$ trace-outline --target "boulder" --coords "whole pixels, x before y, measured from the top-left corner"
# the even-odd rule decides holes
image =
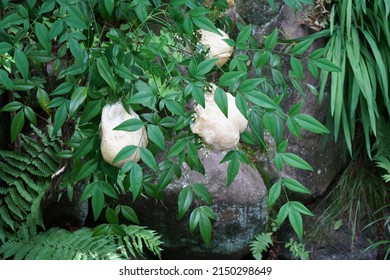
[[[164,190],[164,199],[160,202],[150,198],[141,197],[133,204],[130,196],[121,203],[126,203],[134,208],[139,218],[141,224],[157,231],[161,234],[165,249],[164,259],[239,259],[249,253],[249,244],[256,234],[263,231],[268,219],[267,198],[267,192],[261,177],[254,167],[246,165],[241,165],[238,175],[232,184],[227,188],[226,183],[227,163],[219,164],[226,153],[209,152],[206,156],[201,150],[199,156],[206,170],[205,175],[192,171],[184,164],[182,168],[182,175],[180,179],[173,182]],[[212,224],[212,241],[208,249],[204,244],[197,229],[194,233],[189,233],[189,213],[182,220],[178,220],[177,202],[179,193],[183,187],[192,183],[203,183],[207,188],[213,198],[211,207],[216,214],[217,218]]]

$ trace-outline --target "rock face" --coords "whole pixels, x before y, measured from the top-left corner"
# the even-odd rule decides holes
[[[141,196],[133,206],[130,197],[128,202],[136,211],[141,224],[156,230],[162,235],[165,248],[165,259],[238,259],[248,254],[249,250],[248,246],[256,234],[263,231],[268,218],[266,189],[261,177],[253,167],[242,165],[235,180],[230,186],[226,188],[226,181],[227,163],[219,164],[225,154],[212,152],[207,156],[200,152],[200,158],[204,165],[206,172],[205,176],[190,170],[186,165],[182,169],[182,177],[169,185],[164,191],[164,199],[162,203]],[[203,183],[207,188],[213,198],[213,203],[211,207],[218,217],[212,224],[212,241],[210,247],[206,248],[197,230],[193,233],[189,233],[188,214],[179,222],[177,218],[177,203],[178,195],[182,188],[190,183]]]
[[[289,141],[288,151],[297,154],[313,166],[314,172],[306,171],[293,168],[287,167],[281,172],[280,176],[295,178],[309,189],[313,194],[306,199],[312,199],[320,196],[325,193],[328,187],[334,179],[346,166],[349,160],[347,149],[345,144],[341,141],[335,143],[332,134],[324,146],[324,136],[303,131],[300,139],[289,133],[287,127],[285,127],[286,135]],[[299,24],[299,14],[295,13],[288,5],[284,5],[279,16],[276,24],[283,35],[289,38],[298,38],[309,34],[310,32],[306,26]],[[301,113],[309,114],[322,123],[325,124],[328,113],[329,97],[326,93],[321,103],[319,103],[318,98],[307,90]],[[272,162],[272,144],[269,155],[257,153],[257,158],[259,162],[270,175],[271,181],[278,178]],[[301,94],[294,90],[290,90],[288,97],[281,106],[286,111],[294,104],[302,100]],[[303,73],[305,73],[304,82],[314,85],[318,88],[320,82],[317,82],[306,68]],[[319,48],[324,47],[325,42],[319,41],[315,41],[309,50],[309,52]],[[286,80],[288,80],[288,69],[282,69]],[[289,65],[289,61],[283,61],[282,64]],[[293,89],[292,84],[289,89]],[[249,1],[240,1],[243,2],[251,2]]]

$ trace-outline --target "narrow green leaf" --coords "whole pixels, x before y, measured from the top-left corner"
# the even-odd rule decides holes
[[[99,189],[100,190],[105,194],[115,199],[118,199],[118,196],[115,190],[112,185],[106,182],[102,181],[100,181],[98,185],[97,185]]]
[[[11,91],[12,89],[13,91],[13,85],[12,81],[9,77],[8,73],[5,71],[1,69],[0,70],[0,80],[1,84],[3,84],[6,89]]]
[[[97,169],[98,163],[93,159],[91,160],[90,160],[83,165],[76,176],[75,175],[74,181],[76,182],[82,179],[86,178],[91,175]]]
[[[169,152],[167,156],[167,158],[169,158],[177,155],[184,151],[184,149],[186,145],[187,139],[181,139],[177,141],[176,142],[172,147]]]
[[[312,216],[314,216],[314,214],[305,206],[300,202],[296,201],[290,201],[290,206],[299,212],[305,215]]]
[[[202,212],[200,212],[199,223],[199,228],[202,238],[205,243],[206,247],[207,247],[210,245],[211,241],[211,223],[209,217]]]
[[[312,44],[313,44],[314,40],[315,39],[309,39],[302,41],[295,45],[292,50],[292,54],[297,55],[302,54],[307,51]]]
[[[246,75],[246,73],[245,72],[237,71],[232,71],[224,73],[220,78],[218,83],[219,85],[220,86],[230,86],[237,82],[242,77]]]
[[[92,197],[91,205],[92,207],[94,219],[96,221],[99,217],[103,209],[105,204],[104,193],[99,189],[97,189]]]
[[[269,191],[268,200],[268,207],[271,208],[275,202],[280,196],[281,190],[282,185],[280,180],[278,180],[271,188]]]
[[[215,26],[208,18],[203,16],[198,16],[200,17],[191,17],[193,24],[199,28],[199,29],[203,29],[207,31],[208,31],[221,35],[217,28]]]
[[[328,59],[324,58],[320,58],[313,60],[314,64],[321,69],[326,71],[333,72],[340,72],[341,70],[341,68],[330,61]]]
[[[192,203],[193,199],[193,195],[190,186],[185,186],[180,192],[178,198],[178,218],[180,219],[185,215],[189,208]]]
[[[292,56],[290,59],[290,64],[293,71],[296,76],[297,76],[299,80],[303,80],[303,67],[301,61],[296,58]]]
[[[291,178],[284,178],[283,180],[283,184],[290,190],[294,192],[304,193],[307,194],[311,194],[311,193],[308,189],[295,179]]]
[[[278,38],[278,34],[279,32],[278,28],[275,28],[272,33],[268,36],[266,38],[264,42],[265,49],[267,50],[271,50],[276,46]]]
[[[29,69],[29,65],[28,60],[26,54],[22,51],[16,48],[14,52],[14,58],[15,64],[22,76],[25,80],[28,80],[30,70]]]
[[[147,134],[149,139],[158,146],[161,150],[165,151],[165,143],[164,136],[159,126],[150,124],[148,125],[147,126]]]
[[[305,170],[313,171],[313,168],[304,160],[298,156],[292,153],[281,153],[279,154],[285,163],[293,167]]]
[[[287,217],[290,211],[290,206],[288,202],[284,204],[280,207],[280,208],[276,218],[276,222],[279,227],[284,221]]]
[[[213,58],[215,59],[209,59],[201,62],[196,68],[196,75],[197,75],[201,76],[206,74],[211,71],[211,70],[215,65],[218,60],[218,58]]]
[[[227,97],[226,92],[219,87],[217,87],[214,93],[214,99],[217,105],[222,112],[225,116],[227,119],[228,117],[228,101]]]
[[[60,130],[62,126],[65,122],[66,121],[68,112],[67,111],[66,103],[63,103],[62,105],[58,107],[55,113],[54,120],[54,124],[53,133],[54,135]]]
[[[130,184],[133,198],[133,202],[136,200],[141,193],[142,192],[143,172],[141,167],[136,163],[134,163],[130,171]]]
[[[86,123],[93,119],[94,117],[98,116],[102,109],[102,101],[100,98],[99,100],[95,100],[87,102],[86,105],[82,111],[81,117],[80,118],[80,122],[81,124]]]
[[[256,89],[257,86],[261,83],[265,81],[265,79],[263,78],[254,78],[252,79],[248,79],[243,81],[240,85],[238,89],[238,91],[245,93],[245,92],[249,92]]]
[[[303,232],[303,223],[301,214],[297,211],[294,208],[290,207],[288,215],[289,219],[289,221],[292,227],[300,240],[302,240]]]
[[[0,54],[4,54],[10,51],[13,47],[12,45],[6,42],[0,42]]]
[[[105,7],[110,16],[112,16],[114,8],[115,3],[114,0],[104,0]]]
[[[63,20],[61,19],[57,19],[53,24],[50,29],[49,34],[49,39],[52,40],[62,33],[63,29],[64,31],[64,27]]]
[[[288,128],[290,132],[294,135],[299,139],[301,138],[300,127],[296,120],[292,117],[288,117],[288,118],[286,122]]]
[[[23,110],[20,110],[14,117],[12,120],[11,125],[11,142],[13,143],[16,139],[22,130],[24,126],[25,120],[25,116]]]
[[[229,163],[227,170],[227,186],[230,186],[236,177],[239,171],[240,167],[240,162],[237,158],[233,158]]]
[[[2,108],[1,108],[0,112],[10,112],[18,110],[22,108],[23,106],[23,104],[21,102],[17,101],[11,101]]]
[[[205,186],[201,183],[196,183],[191,185],[192,189],[196,196],[197,196],[204,201],[209,204],[213,203],[212,202],[212,197]]]
[[[122,78],[126,80],[135,80],[136,78],[130,69],[129,69],[123,65],[115,65],[114,70],[117,75]]]
[[[200,214],[201,212],[199,208],[197,208],[192,211],[190,216],[189,223],[190,232],[193,232],[198,225],[199,223],[200,218]]]
[[[237,108],[240,112],[245,118],[248,118],[248,113],[247,115],[248,109],[248,107],[247,102],[244,97],[243,94],[239,93],[238,92],[235,98],[235,104]]]
[[[98,71],[101,76],[106,82],[115,93],[116,91],[116,82],[114,78],[113,73],[108,63],[107,57],[103,56],[98,59],[97,60],[97,65]]]
[[[110,207],[108,207],[106,208],[105,217],[108,222],[109,223],[115,225],[119,224],[119,219],[118,214]]]
[[[118,130],[132,132],[136,131],[140,129],[144,126],[144,122],[137,118],[131,118],[133,119],[129,119],[123,122],[114,128],[113,130]]]
[[[122,160],[126,159],[130,157],[135,153],[138,148],[138,147],[133,145],[130,145],[123,147],[114,158],[112,163],[116,163]]]
[[[248,99],[255,104],[258,105],[263,108],[269,109],[273,109],[277,110],[281,108],[269,97],[265,94],[259,91],[250,91],[252,92],[248,92],[245,94]]]
[[[141,158],[145,164],[149,166],[151,169],[157,173],[158,171],[158,166],[155,159],[153,155],[148,149],[140,147],[140,154]]]
[[[123,205],[121,205],[120,208],[121,208],[121,212],[124,218],[125,218],[131,222],[135,223],[136,224],[140,224],[139,220],[134,209],[129,206]]]
[[[23,110],[25,115],[30,122],[36,126],[37,124],[37,120],[36,115],[34,111],[31,107],[27,106],[24,106]]]
[[[77,110],[83,103],[85,100],[87,96],[88,90],[86,87],[76,87],[72,94],[69,106],[69,113],[72,117]]]
[[[249,38],[251,34],[252,30],[252,26],[253,25],[249,24],[241,30],[237,36],[236,43],[237,45],[241,45],[245,46],[247,41]]]
[[[51,41],[49,35],[49,31],[45,25],[41,23],[37,22],[35,24],[35,33],[37,37],[39,42],[43,47],[46,51],[51,52],[52,46]]]
[[[318,121],[311,116],[306,114],[296,114],[293,118],[299,125],[302,128],[311,132],[323,134],[324,132],[325,134],[329,133],[329,130],[323,125]]]
[[[99,182],[92,182],[86,186],[80,199],[82,201],[84,201],[89,198],[92,197],[98,188],[97,186]]]

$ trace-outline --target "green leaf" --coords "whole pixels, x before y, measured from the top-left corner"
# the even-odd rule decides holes
[[[23,110],[20,110],[14,117],[12,120],[11,125],[11,142],[13,143],[16,139],[22,130],[24,126],[25,120],[25,116]]]
[[[95,117],[101,112],[102,106],[102,101],[101,99],[99,100],[95,100],[87,102],[86,105],[82,111],[82,113],[80,119],[80,123],[82,124],[86,123],[91,120]]]
[[[111,207],[107,207],[106,209],[105,216],[106,220],[111,224],[119,224],[119,219],[118,215]]]
[[[53,24],[51,28],[50,27],[49,35],[49,39],[52,40],[56,37],[61,34],[64,29],[63,19],[57,19]]]
[[[98,163],[93,159],[91,160],[90,160],[83,165],[74,179],[74,182],[76,182],[82,179],[86,178],[91,175],[97,169]]]
[[[303,232],[303,223],[301,214],[297,211],[294,208],[290,207],[288,215],[289,219],[289,221],[292,227],[300,240],[302,240]]]
[[[296,58],[292,56],[290,59],[290,61],[291,67],[294,73],[298,78],[299,80],[303,80],[303,67],[301,61]]]
[[[217,105],[225,116],[227,119],[228,117],[228,100],[226,92],[219,87],[217,87],[214,93],[214,99]]]
[[[157,173],[158,171],[158,166],[155,159],[153,155],[148,149],[140,147],[140,154],[141,158],[145,164],[149,166],[151,169]]]
[[[161,150],[165,151],[165,145],[164,136],[159,126],[155,125],[149,125],[151,124],[147,125],[147,134],[149,139],[158,146]]]
[[[45,90],[41,88],[38,88],[37,93],[37,99],[38,103],[45,112],[50,116],[50,110],[49,106],[50,100],[49,96]]]
[[[88,29],[88,24],[87,26],[86,21],[81,11],[76,7],[71,7],[69,5],[67,10],[68,12],[68,17],[65,18],[65,21],[67,25],[76,29],[80,29],[85,30],[83,29]]]
[[[250,91],[252,92],[248,92],[245,94],[248,99],[255,104],[258,105],[263,108],[269,109],[273,109],[277,110],[281,108],[269,97],[265,94],[259,91]]]
[[[288,117],[287,121],[286,122],[287,126],[291,133],[295,135],[297,138],[301,138],[300,131],[300,127],[297,122],[293,117]]]
[[[116,82],[114,78],[113,73],[108,63],[107,57],[103,56],[97,59],[97,65],[98,71],[101,76],[106,82],[115,93],[116,91]]]
[[[80,199],[82,201],[84,201],[89,198],[92,197],[98,188],[98,186],[99,182],[94,182],[92,183],[91,183],[86,186]]]
[[[130,174],[130,184],[133,198],[133,202],[136,200],[141,193],[142,192],[143,172],[141,167],[136,163],[134,163],[131,169]]]
[[[284,204],[280,207],[280,208],[278,213],[276,219],[277,226],[280,226],[284,221],[287,217],[290,211],[290,206],[288,202]]]
[[[204,201],[209,204],[213,203],[212,202],[212,197],[205,186],[201,183],[195,183],[191,185],[192,189],[196,196],[197,196]]]
[[[165,102],[165,104],[169,111],[176,115],[180,116],[184,116],[184,112],[182,107],[181,106],[177,101],[171,100],[164,100]]]
[[[12,45],[6,42],[0,42],[0,54],[4,54],[10,51],[13,47]]]
[[[203,29],[207,31],[208,31],[221,35],[217,28],[215,26],[207,17],[201,16],[199,17],[191,17],[192,21],[199,29]]]
[[[66,103],[64,103],[59,107],[58,107],[55,113],[54,120],[53,135],[54,135],[60,130],[62,126],[65,122],[67,118],[67,110]]]
[[[84,52],[80,45],[81,44],[74,39],[75,38],[70,38],[69,41],[69,46],[72,56],[73,56],[76,63],[80,64],[84,63],[84,56],[85,58]]]
[[[244,48],[246,47],[246,43],[250,36],[252,31],[252,26],[253,25],[249,24],[241,30],[237,36],[236,42],[237,46],[241,46]],[[241,47],[238,48],[241,49]]]
[[[238,89],[238,91],[243,92],[243,93],[251,91],[255,89],[261,83],[265,81],[265,79],[263,78],[255,78],[251,79],[248,79],[243,81],[240,85]]]
[[[318,121],[311,116],[306,114],[298,114],[294,116],[293,117],[293,118],[299,125],[301,127],[304,129],[314,133],[321,133],[319,134],[325,133],[325,134],[329,133],[329,130],[323,125]]]
[[[298,156],[294,154],[290,153],[281,153],[279,154],[285,163],[293,167],[305,170],[313,171],[313,168],[304,160]]]
[[[282,188],[281,182],[279,179],[271,188],[269,191],[268,200],[268,207],[271,208],[275,202],[279,197],[281,192],[281,186]]]
[[[292,54],[297,55],[304,54],[302,53],[306,52],[313,43],[314,41],[314,39],[309,39],[302,41],[295,45],[292,50]]]
[[[125,218],[131,222],[132,222],[136,224],[140,224],[139,220],[134,209],[129,206],[121,205],[120,208],[121,208],[121,212],[124,218]]]
[[[176,141],[176,142],[172,147],[169,152],[167,156],[167,158],[170,158],[177,155],[182,152],[183,152],[186,145],[187,139],[180,139]]]
[[[330,61],[328,59],[324,58],[320,58],[313,60],[314,64],[321,69],[325,71],[334,72],[340,72],[341,70],[341,68]]]
[[[25,115],[30,122],[36,126],[37,124],[37,120],[36,115],[32,108],[28,106],[24,106],[24,109],[23,110]]]
[[[204,213],[208,218],[215,220],[217,217],[215,213],[210,207],[206,205],[203,205],[198,208],[202,211],[200,212]]]
[[[197,208],[192,211],[190,216],[189,223],[190,232],[193,232],[198,225],[199,223],[201,212],[199,208]]]
[[[136,78],[133,73],[132,73],[130,69],[129,69],[123,65],[115,65],[114,70],[117,75],[122,78],[126,80],[135,80]]]
[[[112,16],[114,8],[115,3],[114,0],[104,0],[105,7],[109,15]]]
[[[295,179],[291,178],[284,178],[283,180],[283,184],[290,190],[294,192],[309,194],[311,194],[311,193],[308,189]]]
[[[257,143],[261,148],[265,148],[264,135],[263,118],[263,114],[261,111],[257,110],[250,109],[249,112],[248,116],[248,120],[249,126],[254,137]]]
[[[12,81],[9,77],[8,73],[5,71],[1,69],[0,70],[0,80],[1,84],[3,84],[6,89],[12,91],[13,89],[13,85]]]
[[[88,90],[86,87],[76,87],[72,94],[69,106],[69,113],[72,117],[77,110],[83,103],[85,100],[87,96]]]
[[[312,216],[314,216],[314,214],[305,206],[300,202],[296,201],[290,201],[290,206],[299,212],[305,215]]]
[[[105,200],[103,191],[102,191],[99,189],[97,189],[92,197],[91,205],[92,207],[94,219],[96,221],[99,217],[105,205]]]
[[[20,50],[16,48],[14,52],[14,58],[15,64],[22,76],[25,80],[28,80],[30,70],[29,69],[29,65],[27,57],[25,53]]]
[[[208,216],[202,212],[200,212],[199,221],[199,228],[202,238],[205,243],[206,247],[207,247],[210,245],[211,241],[211,224],[210,220]]]
[[[23,104],[21,102],[17,101],[11,101],[2,108],[1,108],[0,112],[10,112],[18,110],[22,108],[23,106]]]
[[[49,31],[45,25],[41,23],[37,22],[35,24],[35,33],[37,37],[39,42],[43,47],[46,51],[51,52],[52,46],[51,41],[49,35]]]
[[[227,186],[230,186],[232,182],[233,182],[237,175],[239,171],[240,167],[240,162],[237,158],[233,158],[229,163],[227,170]]]
[[[3,29],[5,29],[12,25],[15,25],[20,24],[25,22],[26,20],[21,17],[21,16],[16,13],[11,13],[11,14],[3,18],[2,19],[0,22],[0,30]]]
[[[264,42],[265,49],[269,51],[270,50],[271,50],[276,46],[278,37],[278,32],[279,34],[278,28],[275,28],[272,33],[268,36],[267,37]]]
[[[196,76],[201,76],[206,74],[211,71],[211,70],[215,65],[218,60],[218,58],[213,58],[215,59],[209,59],[201,62],[196,68]]]
[[[130,145],[123,147],[114,158],[112,163],[116,163],[122,160],[126,159],[130,157],[135,153],[138,148],[138,147],[133,145]]]
[[[144,126],[144,122],[137,118],[131,118],[133,119],[129,119],[123,122],[114,128],[113,130],[118,130],[132,132],[136,131],[140,129]]]
[[[247,115],[248,110],[248,106],[246,101],[243,95],[244,94],[238,93],[237,94],[235,98],[235,104],[237,108],[240,112],[245,118],[248,118],[248,113]]]
[[[237,71],[232,71],[224,73],[220,78],[218,83],[219,85],[220,86],[230,86],[237,82],[240,78],[246,75],[246,73],[245,72]]]
[[[197,101],[204,109],[205,105],[205,97],[204,92],[201,88],[196,86],[192,86],[191,88],[191,92],[192,96],[196,102]]]
[[[183,22],[183,28],[187,35],[192,36],[193,32],[193,23],[190,17],[188,16],[186,16]]]
[[[185,186],[180,192],[178,198],[178,218],[180,219],[185,215],[189,208],[192,203],[193,199],[193,195],[190,186]]]
[[[105,194],[115,199],[118,199],[118,196],[114,189],[112,185],[106,182],[99,182],[98,186],[101,191]]]

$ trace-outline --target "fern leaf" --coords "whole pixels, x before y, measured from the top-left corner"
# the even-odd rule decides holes
[[[0,244],[5,242],[6,237],[5,230],[2,224],[0,222]]]
[[[15,180],[15,178],[6,173],[0,171],[0,175],[2,180],[9,186],[12,186]]]
[[[16,184],[14,184],[19,195],[26,201],[31,203],[33,199],[32,195],[33,195],[31,191],[29,192],[25,189],[24,184],[19,180],[14,183]],[[14,190],[16,189],[11,189]]]
[[[47,167],[50,171],[50,175],[52,175],[58,168],[59,163],[60,162],[56,161],[56,157],[51,154],[52,150],[47,148],[46,148],[43,153],[41,153],[38,157]]]
[[[41,184],[36,184],[26,173],[22,173],[20,176],[20,177],[25,183],[29,188],[33,190],[38,194],[45,190],[46,188],[47,187],[43,185],[45,184],[39,183]]]
[[[13,201],[11,196],[6,196],[5,199],[6,204],[8,209],[21,220],[23,220],[24,216],[17,205],[16,205],[14,201]]]
[[[43,229],[44,227],[43,218],[42,214],[42,210],[41,206],[42,200],[45,194],[43,191],[38,197],[33,200],[31,207],[31,214],[32,220],[36,225],[40,225]]]
[[[10,160],[20,161],[26,163],[27,165],[30,161],[26,156],[16,153],[12,151],[4,150],[0,150],[0,156],[6,161],[12,161]]]
[[[5,223],[6,224],[10,227],[11,227],[11,229],[15,231],[15,228],[14,221],[12,220],[8,211],[5,207],[0,207],[0,216]]]
[[[271,237],[272,233],[261,233],[263,234],[258,234],[255,239],[255,240],[250,243],[250,249],[254,258],[258,260],[261,260],[262,258],[262,254],[267,251],[267,250],[270,245],[272,246],[273,244]]]
[[[12,157],[8,156],[3,157],[4,161],[6,164],[14,167],[18,169],[19,170],[25,170],[27,165],[28,161],[23,155],[19,155],[19,156]],[[15,153],[14,153],[15,155],[17,154]]]
[[[12,199],[16,205],[17,205],[21,212],[23,212],[24,214],[28,213],[27,212],[25,212],[30,210],[30,203],[25,200],[24,198],[19,195],[18,191],[14,188],[12,188],[11,190],[10,188],[9,194]]]
[[[4,187],[0,187],[0,195],[3,195],[8,194],[8,190],[10,189]]]

